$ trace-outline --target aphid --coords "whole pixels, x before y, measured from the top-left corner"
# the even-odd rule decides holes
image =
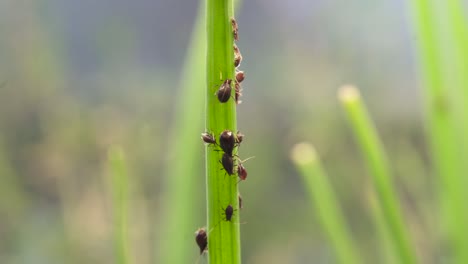
[[[221,215],[225,217],[223,218],[221,218],[219,222],[212,228],[210,229],[209,233],[213,230],[215,230],[222,221],[228,221],[232,223],[232,218],[234,214],[235,211],[237,211],[233,206],[229,204],[226,208],[221,208]],[[236,223],[239,224],[245,224],[245,222],[243,223]],[[240,195],[237,196],[240,197]],[[238,198],[241,199],[243,198]],[[241,201],[240,204],[242,203]]]
[[[245,79],[245,75],[243,71],[237,71],[236,74],[236,79],[238,83],[240,83]]]
[[[216,141],[213,135],[214,134],[211,134],[206,132],[201,134],[201,138],[205,143],[210,144],[215,144],[216,146]]]
[[[234,173],[234,161],[232,156],[227,153],[224,153],[222,157],[221,164],[222,162],[223,167],[228,174],[229,175],[233,175]]]
[[[222,103],[224,103],[228,101],[231,96],[232,87],[231,86],[232,80],[230,79],[226,79],[221,85],[216,93],[217,96],[219,101]]]
[[[208,240],[207,238],[207,234],[205,228],[200,228],[195,232],[196,238],[195,236],[195,240],[200,249],[200,255],[204,253],[207,249]]]
[[[237,166],[237,170],[238,176],[240,179],[240,181],[245,180],[246,180],[247,176],[247,172],[245,168],[242,164],[242,163],[238,162],[240,163]]]
[[[237,169],[237,173],[239,178],[239,182],[245,180],[246,180],[248,174],[247,171],[243,165],[243,162],[255,157],[251,157],[244,160],[242,160],[238,159]]]
[[[243,202],[242,197],[239,193],[238,196],[239,209],[243,209]]]
[[[241,103],[243,102],[240,100],[239,100],[242,95],[242,89],[238,81],[237,83],[236,81],[235,86],[235,101],[237,105]]]
[[[234,211],[234,207],[233,209],[232,205],[228,205],[224,210],[225,216],[225,220],[227,221],[231,221],[232,219],[232,218]]]
[[[239,66],[242,60],[242,56],[239,49],[235,43],[233,47],[234,49],[234,66],[237,67]]]
[[[243,141],[244,135],[245,134],[242,134],[239,130],[236,135],[236,143],[239,144]]]
[[[222,215],[226,216],[222,220],[231,222],[232,224],[232,218],[234,214],[235,211],[237,211],[237,209],[233,209],[235,208],[231,205],[229,205],[225,208],[220,208],[223,210]],[[241,223],[235,223],[238,224],[244,224],[247,222],[243,222]],[[221,223],[221,221],[217,223]]]
[[[236,20],[233,18],[231,18],[231,23],[232,27],[233,35],[235,41],[238,41],[238,26]]]
[[[236,140],[234,134],[231,132],[233,131],[225,130],[220,134],[219,143],[219,144],[222,150],[230,156],[232,156],[233,150],[236,144]]]

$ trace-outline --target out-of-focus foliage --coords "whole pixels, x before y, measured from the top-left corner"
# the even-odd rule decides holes
[[[126,155],[130,185],[129,217],[130,257],[133,263],[153,263],[155,257],[153,251],[166,241],[157,230],[163,228],[163,209],[171,202],[163,199],[166,165],[173,142],[169,141],[179,80],[197,11],[198,1],[102,1],[0,0],[0,84],[0,93],[0,263],[115,263],[112,236],[112,214],[107,151],[112,144],[122,145]],[[373,225],[368,196],[369,180],[335,98],[337,87],[350,81],[361,88],[396,170],[397,184],[405,215],[423,263],[431,263],[435,239],[435,202],[420,114],[420,99],[417,92],[414,59],[411,50],[411,26],[405,18],[405,1],[386,0],[382,1],[245,1],[237,16],[240,38],[238,44],[244,57],[242,68],[246,73],[243,102],[238,112],[239,128],[246,135],[240,151],[243,157],[257,157],[245,164],[250,176],[240,187],[244,205],[240,219],[248,223],[241,226],[243,261],[249,263],[331,263],[333,253],[316,221],[315,212],[311,211],[299,177],[287,158],[293,143],[304,140],[315,143],[340,201],[358,247],[368,263],[375,263],[379,257],[377,230]],[[184,220],[193,224],[193,231],[204,225],[205,207],[193,210],[200,213]],[[192,188],[204,189],[204,174],[201,168],[192,170],[200,179]],[[200,190],[192,200],[201,206],[206,194]],[[194,264],[199,256],[194,242],[192,254]],[[203,145],[200,141],[199,154],[203,158]],[[186,239],[194,240],[192,231]]]

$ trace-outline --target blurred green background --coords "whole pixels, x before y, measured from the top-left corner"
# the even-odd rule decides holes
[[[130,257],[133,263],[157,263],[161,248],[169,238],[163,234],[166,210],[172,203],[167,197],[167,163],[179,156],[169,154],[177,139],[172,138],[175,112],[180,105],[182,73],[199,7],[198,1],[48,0],[1,0],[0,5],[0,83],[4,83],[0,90],[0,263],[114,263],[110,174],[106,151],[114,144],[124,149],[129,175],[129,231]],[[242,158],[256,156],[245,164],[249,172],[248,179],[240,184],[244,205],[241,215],[242,256],[245,263],[334,263],[334,254],[311,208],[300,177],[289,159],[290,148],[299,141],[311,141],[318,151],[338,197],[355,241],[366,263],[378,263],[382,258],[370,209],[370,179],[336,96],[339,86],[350,83],[359,87],[388,152],[405,218],[421,263],[437,263],[439,245],[436,239],[437,207],[430,155],[423,131],[422,100],[414,48],[415,35],[409,14],[408,1],[402,0],[320,0],[312,1],[246,0],[236,13],[240,37],[238,44],[244,58],[240,68],[245,71],[243,103],[238,107],[238,127],[246,136],[240,151]],[[197,177],[190,200],[192,211],[184,222],[194,230],[183,234],[193,250],[185,253],[193,264],[199,259],[193,232],[205,223],[204,147],[197,131],[192,140],[199,140],[198,161],[189,176]],[[204,116],[194,116],[202,128]],[[191,110],[182,108],[182,112],[190,116]]]

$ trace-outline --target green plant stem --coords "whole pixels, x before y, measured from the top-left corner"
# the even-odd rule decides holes
[[[360,97],[358,90],[350,86],[341,88],[339,96],[358,142],[365,159],[376,190],[378,199],[382,207],[383,214],[391,232],[391,238],[393,243],[399,254],[399,263],[416,263],[416,258],[410,242],[408,230],[405,227],[396,192],[393,185],[390,170],[385,152],[377,134],[376,130]]]
[[[417,39],[415,44],[419,59],[420,73],[422,80],[426,129],[431,147],[431,152],[438,181],[439,197],[441,205],[441,226],[454,258],[455,263],[467,263],[468,259],[466,247],[468,242],[466,221],[467,217],[464,195],[466,183],[466,172],[463,152],[458,148],[466,144],[466,135],[461,135],[460,125],[466,128],[466,116],[464,112],[459,113],[458,121],[455,112],[465,103],[459,98],[466,98],[466,72],[460,72],[458,89],[453,87],[457,83],[452,83],[449,77],[443,74],[448,71],[452,72],[466,67],[466,63],[456,59],[455,67],[451,64],[445,66],[449,69],[444,69],[443,52],[437,33],[436,12],[430,2],[426,0],[411,0],[411,14]],[[451,19],[455,37],[460,30],[460,20],[457,16]],[[453,43],[446,48],[456,50],[455,54],[460,52],[460,47]],[[447,3],[452,6],[448,8],[453,16],[454,3]],[[460,53],[466,56],[466,48]]]
[[[226,103],[220,103],[215,93],[225,79],[234,79],[233,37],[230,19],[234,17],[232,0],[206,0],[207,60],[206,118],[206,131],[213,133],[217,139],[223,130],[237,132],[236,121],[236,105],[232,98]],[[237,181],[237,177],[227,175],[220,162],[223,153],[209,146],[206,150],[206,171],[207,199],[208,237],[208,258],[210,263],[221,264],[240,263],[240,236]],[[230,222],[224,220],[223,209],[231,204],[236,210]],[[232,93],[233,97],[235,92],[233,88]]]
[[[320,223],[324,228],[333,246],[340,263],[353,264],[363,263],[362,262],[351,238],[335,194],[328,180],[328,177],[322,167],[319,158],[316,153],[314,148],[310,145],[306,143],[302,143],[297,145],[293,148],[291,157],[296,166],[303,178],[306,187],[311,199],[311,203],[315,205]]]
[[[395,263],[395,256],[397,255],[394,247],[390,240],[391,233],[389,227],[386,222],[382,210],[375,194],[374,190],[371,190],[368,195],[367,198],[369,205],[372,217],[375,224],[378,239],[379,239],[381,244],[379,247],[381,255],[381,258],[378,263]]]
[[[123,151],[120,147],[114,146],[109,150],[108,157],[112,173],[111,177],[112,191],[112,199],[114,219],[114,237],[117,263],[121,264],[125,264],[129,263],[129,247],[128,224],[128,199],[129,201],[128,175]]]
[[[205,1],[201,1],[191,40],[181,76],[180,90],[177,97],[175,120],[171,130],[171,150],[169,154],[170,158],[167,167],[167,189],[165,203],[165,231],[161,236],[157,259],[162,263],[186,264],[190,262],[190,256],[197,252],[195,242],[187,237],[192,235],[195,229],[200,210],[196,198],[200,190],[194,187],[201,178],[196,172],[202,163],[199,151],[202,145],[202,141],[198,140],[203,127],[203,117],[205,98],[203,91],[206,85],[206,50]],[[158,227],[158,233],[162,229]]]

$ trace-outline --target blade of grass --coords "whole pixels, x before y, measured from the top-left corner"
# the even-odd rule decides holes
[[[466,248],[468,242],[466,222],[467,212],[464,199],[464,188],[466,179],[464,179],[466,162],[462,160],[463,154],[459,148],[467,139],[460,140],[460,125],[467,121],[465,113],[458,113],[459,120],[455,112],[463,103],[458,99],[464,97],[460,91],[456,94],[450,77],[445,75],[448,71],[452,73],[454,66],[445,64],[448,69],[444,68],[443,54],[445,49],[441,45],[435,21],[438,17],[433,4],[426,0],[411,0],[411,15],[416,35],[416,49],[419,59],[420,74],[422,80],[426,129],[431,147],[431,152],[437,178],[441,207],[441,228],[449,247],[453,253],[455,263],[467,263]],[[452,24],[459,24],[459,18],[452,18]],[[458,61],[455,71],[465,64]],[[460,84],[459,89],[466,91],[466,84]],[[466,72],[458,73],[466,76]],[[449,49],[454,48],[452,43]]]
[[[397,250],[399,259],[399,263],[416,263],[416,257],[411,245],[408,231],[405,226],[397,196],[393,183],[387,158],[380,140],[366,109],[361,100],[358,90],[351,86],[346,86],[341,88],[339,94],[339,98],[344,108],[360,148],[366,161],[377,195],[380,204],[387,224],[391,232],[391,237],[393,244]]]
[[[235,90],[231,90],[231,98],[225,103],[220,103],[215,93],[224,80],[229,79],[234,80],[235,76],[233,43],[233,37],[230,19],[234,17],[233,0],[207,0],[206,12],[207,52],[206,56],[207,68],[206,107],[206,131],[214,134],[217,139],[223,130],[237,131],[236,112],[236,105],[233,99]],[[235,263],[240,263],[241,256],[240,249],[240,234],[238,202],[237,177],[228,176],[219,162],[223,153],[210,147],[206,147],[206,173],[208,230],[212,230],[208,235],[208,248],[209,262],[226,264]],[[229,204],[236,210],[231,221],[223,220],[222,209],[226,208]]]
[[[120,264],[125,264],[129,263],[129,246],[128,223],[128,201],[129,199],[128,174],[123,150],[119,146],[114,146],[109,149],[108,155],[108,159],[112,174],[111,176],[112,192],[112,196],[114,231],[114,241],[116,253],[116,262]]]
[[[190,263],[190,252],[196,252],[196,246],[193,238],[193,234],[196,224],[192,219],[196,219],[199,206],[197,196],[198,190],[194,188],[195,182],[204,179],[196,173],[202,165],[200,154],[202,143],[197,140],[203,127],[203,116],[205,77],[205,54],[206,38],[204,18],[204,1],[201,1],[197,18],[193,31],[181,78],[180,89],[177,96],[178,100],[175,106],[176,111],[171,129],[169,160],[167,166],[166,177],[167,181],[164,201],[164,231],[161,235],[161,227],[157,227],[160,247],[155,251],[161,255],[156,257],[157,263],[168,263],[181,264]]]
[[[335,194],[328,180],[328,177],[322,167],[318,156],[312,145],[305,143],[300,143],[293,148],[291,154],[291,158],[302,177],[310,197],[311,203],[315,205],[319,220],[333,246],[340,263],[353,264],[361,263],[358,252],[355,247],[348,230],[340,207]]]
[[[457,144],[459,151],[459,155],[456,161],[460,163],[460,174],[454,175],[457,182],[456,189],[451,190],[456,192],[455,197],[460,207],[455,209],[457,222],[456,221],[453,232],[456,237],[456,248],[455,252],[458,263],[468,263],[468,228],[468,205],[466,201],[468,197],[465,194],[465,188],[468,183],[467,170],[468,172],[468,163],[459,157],[468,157],[468,119],[468,38],[467,21],[463,13],[465,9],[459,0],[444,1],[448,6],[448,14],[450,31],[452,36],[449,40],[450,50],[454,50],[453,65],[446,65],[455,73],[456,79],[455,87],[451,89],[455,104],[454,111],[455,125],[459,128],[455,130],[457,137],[453,139]]]
[[[381,258],[378,263],[395,263],[395,259],[396,253],[395,248],[391,242],[390,238],[391,234],[389,227],[387,224],[383,213],[374,191],[375,190],[370,190],[367,196],[372,217],[376,227],[378,238],[382,244],[380,247]]]
[[[454,51],[453,60],[453,64],[447,67],[456,73],[456,83],[453,96],[456,100],[457,110],[456,114],[457,118],[457,122],[460,126],[460,136],[457,138],[460,140],[463,154],[468,154],[468,137],[465,136],[468,134],[468,123],[467,119],[468,109],[468,47],[468,32],[467,17],[464,16],[464,7],[459,0],[444,1],[448,7],[448,13],[450,32],[452,37],[449,39],[450,49]],[[464,171],[468,171],[468,163],[462,163],[465,167]],[[465,158],[468,155],[464,155]],[[467,179],[468,177],[463,177]]]

